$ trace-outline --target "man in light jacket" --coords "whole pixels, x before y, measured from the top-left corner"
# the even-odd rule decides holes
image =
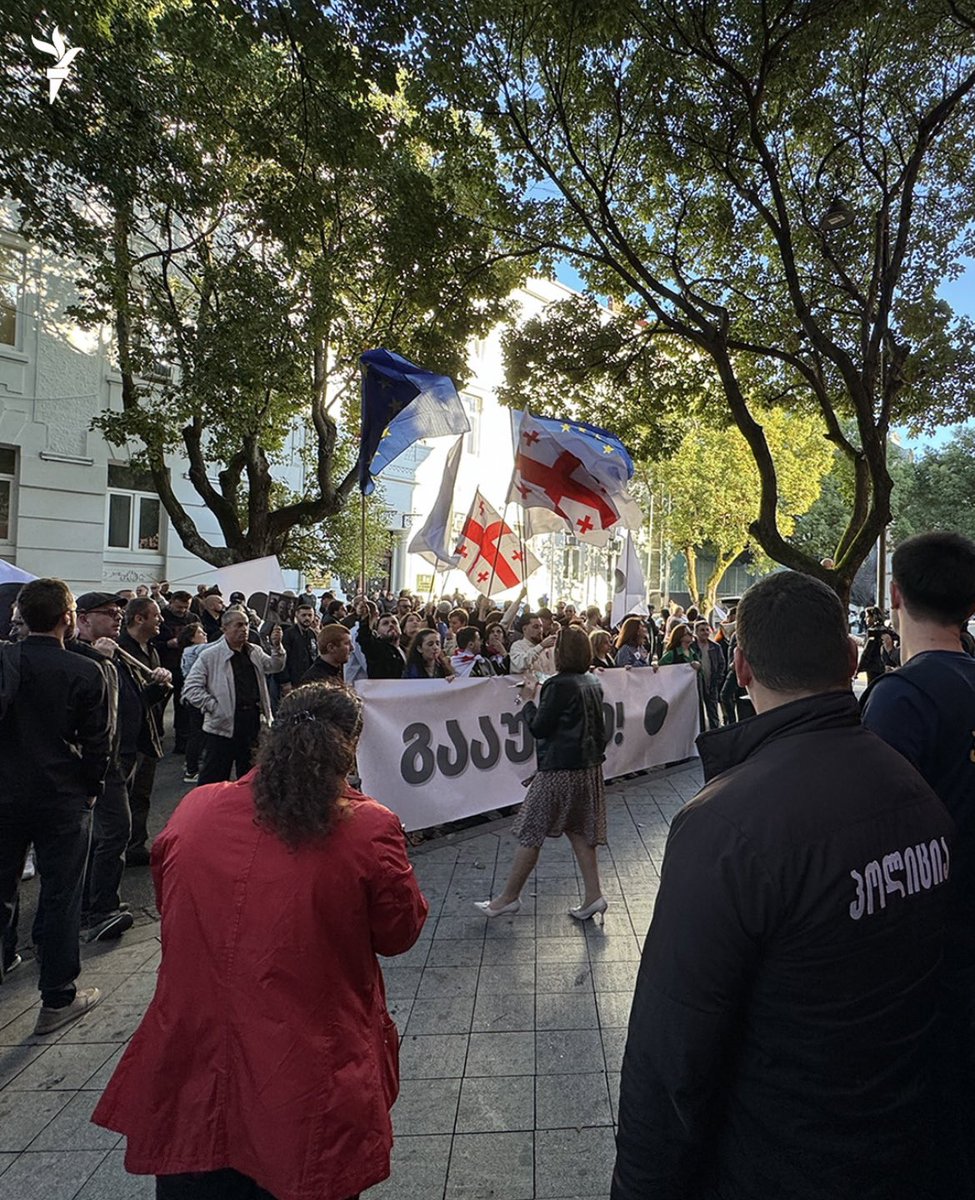
[[[271,721],[271,712],[266,677],[283,669],[286,659],[280,626],[271,632],[271,655],[248,641],[249,625],[246,613],[233,607],[225,611],[221,618],[223,637],[199,655],[184,683],[183,700],[203,712],[204,743],[199,784],[228,781],[235,766],[238,780],[250,769],[262,723]]]

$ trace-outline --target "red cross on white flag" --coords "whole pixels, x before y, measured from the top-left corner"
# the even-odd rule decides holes
[[[463,570],[474,587],[482,594],[492,596],[522,584],[541,564],[512,529],[477,491],[455,550],[460,559],[459,569]]]

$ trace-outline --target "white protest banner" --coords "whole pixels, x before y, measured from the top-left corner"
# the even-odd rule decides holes
[[[364,701],[364,721],[357,756],[363,791],[394,811],[408,830],[421,829],[520,802],[526,795],[522,783],[535,769],[535,746],[510,676],[491,679],[379,681],[358,680],[356,686]],[[604,774],[607,779],[696,755],[694,741],[700,728],[696,673],[688,666],[600,671],[608,741]]]
[[[256,592],[283,592],[285,588],[284,579],[278,559],[273,555],[218,568],[216,572],[217,582],[222,594],[226,597],[232,592],[239,591],[247,597]]]

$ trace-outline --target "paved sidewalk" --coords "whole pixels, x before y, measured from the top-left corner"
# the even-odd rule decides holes
[[[515,848],[507,819],[421,846],[412,855],[419,881],[430,902],[430,916],[418,944],[406,955],[383,962],[390,1008],[401,1032],[401,1094],[392,1114],[396,1136],[390,1179],[365,1194],[375,1200],[605,1200],[613,1158],[613,1124],[625,1030],[643,936],[649,923],[666,833],[673,815],[700,787],[700,766],[696,763],[608,787],[609,848],[600,853],[604,892],[611,904],[604,927],[577,924],[564,911],[581,897],[580,882],[566,838],[546,845],[518,915],[487,921],[471,905],[500,888]],[[0,988],[0,1200],[150,1200],[154,1181],[125,1174],[121,1139],[89,1124],[90,1112],[151,997],[160,951],[156,925],[137,925],[117,947],[84,947],[82,982],[99,986],[106,996],[94,1013],[46,1039],[31,1036],[37,1002],[35,966],[28,962]]]

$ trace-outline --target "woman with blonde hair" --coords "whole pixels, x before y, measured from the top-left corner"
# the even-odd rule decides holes
[[[522,694],[526,719],[536,742],[537,768],[512,831],[520,844],[503,890],[496,898],[475,903],[488,919],[515,913],[521,908],[521,892],[538,859],[541,847],[548,837],[568,836],[582,875],[586,892],[580,905],[567,911],[578,921],[602,917],[608,906],[601,889],[597,860],[597,846],[606,843],[606,812],[602,768],[606,740],[600,683],[590,669],[592,659],[590,641],[584,629],[570,625],[558,633],[554,650],[557,673],[543,683],[536,708],[535,699],[538,684],[533,675],[526,676]]]

